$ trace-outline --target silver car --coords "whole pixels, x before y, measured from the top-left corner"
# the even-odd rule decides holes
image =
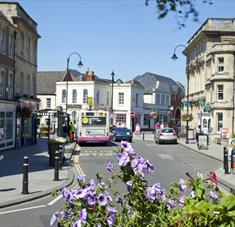
[[[177,143],[177,135],[174,129],[172,128],[165,128],[157,130],[156,129],[155,136],[155,142],[159,144],[162,143]]]

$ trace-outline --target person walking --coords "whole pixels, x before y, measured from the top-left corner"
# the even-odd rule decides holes
[[[140,135],[140,127],[138,123],[137,122],[135,129],[135,133],[136,135]]]
[[[199,135],[201,132],[201,125],[198,125],[197,129],[196,127],[196,141],[198,145],[199,140],[198,142]]]
[[[73,123],[71,122],[70,121],[69,128],[69,135],[70,141],[74,142],[72,141],[74,141],[75,127]]]

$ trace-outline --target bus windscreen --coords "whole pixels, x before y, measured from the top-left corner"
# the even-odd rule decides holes
[[[82,118],[82,125],[85,126],[102,126],[100,125],[106,126],[106,117],[92,116],[85,116],[83,117]]]

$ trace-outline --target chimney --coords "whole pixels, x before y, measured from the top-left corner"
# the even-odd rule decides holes
[[[86,73],[86,81],[94,81],[94,71],[88,70]]]

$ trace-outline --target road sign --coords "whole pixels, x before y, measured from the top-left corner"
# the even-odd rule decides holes
[[[132,113],[131,111],[130,116],[132,120],[135,116],[135,113],[133,112]]]

